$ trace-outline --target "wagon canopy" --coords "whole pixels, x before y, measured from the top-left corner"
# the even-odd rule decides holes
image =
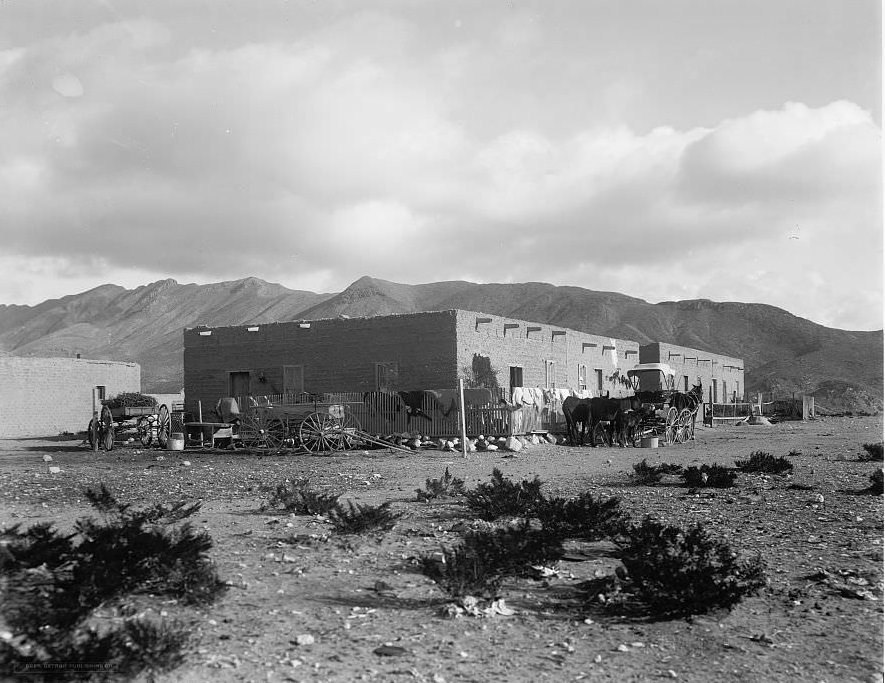
[[[626,373],[631,380],[635,391],[672,391],[675,386],[675,372],[672,367],[665,363],[643,363],[635,366]]]

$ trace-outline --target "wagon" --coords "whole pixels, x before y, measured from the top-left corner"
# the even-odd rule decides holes
[[[644,415],[640,427],[632,437],[634,446],[639,446],[643,437],[657,436],[663,444],[683,443],[694,437],[694,427],[697,410],[697,405],[692,409],[687,407],[679,408],[674,404],[673,397],[680,393],[675,388],[675,371],[667,363],[646,363],[637,365],[627,373],[633,387],[635,395],[642,401]]]
[[[244,404],[244,410],[228,423],[187,422],[188,443],[213,446],[219,438],[226,439],[235,447],[277,452],[289,448],[298,448],[312,453],[349,450],[374,439],[363,432],[350,404],[335,401],[321,395],[311,395],[305,394],[290,402],[272,401],[267,397],[247,397],[238,401],[237,405]],[[211,431],[211,435],[207,440],[205,433]]]
[[[170,413],[166,404],[158,406],[122,406],[113,408],[103,405],[100,411],[95,411],[87,429],[87,439],[94,452],[101,446],[107,450],[113,450],[116,433],[120,428],[129,427],[135,429],[142,446],[147,448],[155,443],[162,448],[166,447],[170,435],[171,423]]]

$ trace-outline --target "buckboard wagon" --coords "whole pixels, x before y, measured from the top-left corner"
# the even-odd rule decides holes
[[[113,450],[116,433],[124,428],[134,428],[142,446],[147,448],[156,443],[161,448],[166,448],[171,430],[171,419],[168,407],[164,404],[157,406],[131,406],[109,407],[104,404],[99,412],[95,410],[87,428],[87,441],[94,452],[101,447],[108,451]]]

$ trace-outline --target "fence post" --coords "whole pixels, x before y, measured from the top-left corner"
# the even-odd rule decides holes
[[[466,421],[466,409],[464,397],[464,384],[463,379],[459,379],[460,414],[461,437],[462,441],[462,457],[466,459],[467,457],[467,444]]]

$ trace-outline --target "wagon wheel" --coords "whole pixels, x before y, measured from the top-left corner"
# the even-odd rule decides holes
[[[335,450],[340,439],[340,434],[337,421],[329,415],[324,413],[310,413],[301,423],[299,429],[299,438],[302,445],[309,451],[313,453]]]
[[[604,446],[609,447],[612,445],[608,428],[608,424],[600,421],[594,426],[592,435],[591,436],[591,442],[595,445],[601,442]]]
[[[359,441],[358,433],[360,429],[360,425],[357,419],[351,414],[347,413],[337,421],[335,433],[333,437],[334,445],[335,450],[349,450],[355,447]]]
[[[97,417],[93,417],[90,421],[87,430],[87,439],[92,450],[97,452],[99,449],[101,438],[101,428],[100,423]]]
[[[114,443],[115,433],[113,416],[110,409],[103,405],[99,419],[101,432],[101,444],[108,452],[114,449]]]
[[[141,443],[144,448],[150,447],[153,440],[153,431],[151,421],[147,416],[141,416],[137,422],[136,427],[137,433]]]
[[[262,411],[256,414],[244,416],[241,420],[239,428],[239,439],[241,444],[246,447],[252,449],[271,450],[275,452],[281,450],[288,435],[286,424],[279,417],[269,416]]]
[[[687,428],[687,436],[686,441],[694,439],[695,435],[695,426],[697,411],[696,407],[694,411],[689,411],[688,423]]]
[[[113,421],[107,428],[102,430],[102,444],[105,450],[109,451],[113,450],[114,446],[115,438],[115,427]]]
[[[681,444],[686,442],[690,437],[692,414],[688,409],[683,409],[679,414],[677,419],[675,435],[677,442]]]
[[[669,446],[675,442],[678,429],[678,413],[675,407],[669,407],[665,420],[664,431],[664,443]]]
[[[166,405],[162,404],[159,409],[156,422],[156,436],[159,446],[164,449],[166,448],[170,435],[170,431],[171,421],[169,411]]]

